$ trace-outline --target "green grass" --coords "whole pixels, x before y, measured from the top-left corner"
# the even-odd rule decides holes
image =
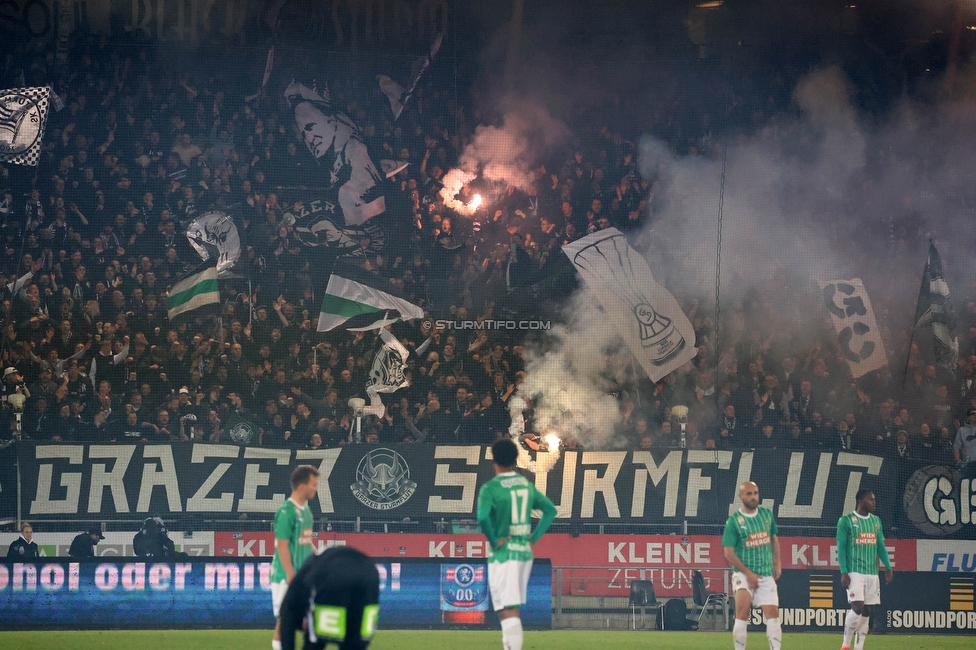
[[[0,632],[0,648],[40,650],[168,650],[269,650],[271,633],[263,630],[230,631],[224,630],[178,631],[59,631],[39,633],[31,632]],[[602,650],[622,650],[656,648],[708,650],[727,650],[731,645],[730,633],[700,632],[638,632],[561,630],[549,632],[526,631],[523,650],[566,650],[580,648],[598,648]],[[502,645],[500,631],[414,631],[380,630],[370,649],[381,650],[496,650]],[[867,638],[865,650],[946,650],[974,648],[973,637],[956,636],[952,637],[874,635]],[[783,646],[789,650],[838,650],[842,638],[837,634],[787,634]],[[761,633],[750,633],[750,648],[767,648],[765,636]]]

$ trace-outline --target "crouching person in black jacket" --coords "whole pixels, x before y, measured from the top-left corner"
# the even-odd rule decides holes
[[[379,575],[373,560],[357,550],[346,547],[334,547],[307,560],[292,579],[280,609],[281,641],[280,650],[295,650],[295,635],[302,627],[303,619],[306,623],[304,649],[321,650],[334,643],[342,650],[364,650],[369,646],[377,627],[379,612]]]

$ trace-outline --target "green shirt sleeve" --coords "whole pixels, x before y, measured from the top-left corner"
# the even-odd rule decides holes
[[[850,525],[849,518],[846,514],[838,521],[836,538],[838,550],[838,558],[841,574],[849,573],[850,559],[848,555],[850,547]]]
[[[276,514],[274,522],[274,535],[275,539],[287,540],[291,541],[295,526],[295,522],[297,515],[294,507],[286,507],[279,510]]]
[[[879,522],[876,547],[878,554],[884,566],[887,570],[891,570],[890,558],[885,544],[885,540],[881,523]]]
[[[738,542],[738,531],[731,516],[727,521],[722,537],[721,543],[723,547],[735,547]]]
[[[556,517],[556,508],[552,502],[541,492],[533,486],[534,497],[532,505],[533,509],[537,509],[542,512],[542,516],[535,529],[530,539],[530,544],[535,544],[546,532]]]
[[[492,512],[493,500],[490,494],[491,491],[490,484],[485,484],[479,492],[477,510],[477,516],[480,528],[487,539],[491,549],[495,549],[497,542],[497,533],[494,529],[492,522]]]
[[[779,534],[778,526],[774,515],[770,509],[770,536]]]

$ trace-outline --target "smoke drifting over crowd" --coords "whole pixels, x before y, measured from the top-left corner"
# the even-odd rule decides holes
[[[970,136],[976,127],[972,111],[959,102],[923,106],[907,98],[884,119],[860,114],[853,104],[854,87],[839,68],[814,71],[799,80],[792,93],[792,106],[749,133],[718,138],[708,155],[678,155],[657,137],[643,136],[638,144],[642,177],[656,183],[655,194],[648,206],[650,226],[631,239],[644,251],[656,277],[689,308],[693,299],[702,302],[699,316],[713,314],[721,193],[723,189],[720,289],[727,348],[740,333],[729,314],[741,314],[747,295],[774,306],[772,310],[754,307],[770,319],[769,328],[785,327],[775,334],[803,348],[816,345],[827,329],[816,280],[863,277],[886,337],[891,371],[900,376],[929,236],[946,250],[947,270],[958,301],[973,294],[976,272],[971,253],[976,231],[972,226],[973,189],[976,185],[976,149]],[[606,377],[621,375],[632,363],[625,349],[616,356],[604,352],[619,342],[584,289],[574,300],[570,319],[529,355],[528,376],[519,393],[534,399],[536,429],[571,436],[589,446],[609,443],[620,405],[606,393],[611,389]],[[509,154],[514,137],[504,129],[479,129],[479,139],[465,154],[497,179],[521,185],[525,177],[524,147],[515,146],[517,164]],[[722,352],[713,338],[708,353],[712,364]],[[505,125],[520,123],[509,113]]]
[[[583,288],[566,306],[567,319],[566,324],[555,326],[542,345],[529,351],[526,367],[526,380],[519,388],[518,396],[511,401],[509,407],[513,420],[517,421],[526,404],[525,399],[532,400],[534,425],[538,432],[557,435],[562,438],[570,437],[596,445],[610,442],[620,418],[619,403],[610,393],[614,388],[613,380],[628,365],[629,359],[616,334],[608,324],[594,297]]]
[[[567,140],[569,129],[565,124],[550,115],[540,104],[517,100],[504,100],[505,109],[499,126],[483,125],[478,126],[471,141],[460,155],[458,168],[450,170],[442,180],[443,186],[440,195],[448,207],[462,214],[472,215],[479,206],[464,203],[456,198],[464,185],[480,177],[491,189],[502,190],[510,186],[525,190],[533,183],[531,169],[550,152]]]

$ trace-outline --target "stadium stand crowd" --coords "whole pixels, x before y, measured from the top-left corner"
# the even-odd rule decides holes
[[[301,213],[303,199],[292,189],[317,184],[320,171],[288,119],[272,104],[244,95],[255,90],[227,86],[211,73],[155,61],[152,49],[102,44],[65,67],[22,50],[7,55],[0,69],[4,87],[16,86],[23,67],[26,85],[52,84],[66,106],[51,115],[36,181],[7,165],[0,180],[3,346],[4,439],[16,426],[6,395],[27,388],[22,437],[38,441],[228,441],[226,425],[235,416],[255,422],[261,434],[250,444],[310,448],[350,444],[348,399],[364,396],[367,374],[378,343],[373,333],[315,332],[322,294],[312,279],[316,272],[287,215]],[[364,92],[332,84],[332,101],[349,108],[375,159],[399,159],[411,164],[386,183],[387,223],[396,223],[384,248],[352,260],[395,283],[404,296],[435,317],[460,321],[497,317],[514,296],[565,272],[560,244],[610,226],[635,235],[654,221],[657,184],[641,176],[635,144],[590,113],[581,113],[579,134],[563,157],[532,169],[532,188],[510,190],[470,218],[452,213],[438,195],[442,179],[474,132],[480,113],[426,84],[396,124],[380,91]],[[848,449],[953,463],[952,444],[968,410],[976,405],[976,300],[958,300],[961,353],[957,376],[949,378],[915,354],[903,389],[899,369],[884,368],[854,383],[827,327],[811,339],[784,332],[782,307],[755,292],[726,310],[720,339],[705,296],[678,295],[698,332],[699,357],[656,385],[635,377],[619,382],[621,421],[610,447],[653,448],[678,444],[670,406],[689,405],[688,442],[694,448]],[[395,325],[396,335],[413,350],[432,335],[430,346],[408,363],[412,386],[386,398],[388,414],[364,421],[365,443],[490,443],[510,430],[508,403],[525,374],[526,333],[424,329],[420,321]],[[165,297],[168,287],[201,262],[180,229],[192,215],[223,208],[236,217],[246,248],[242,278],[222,283],[221,317],[168,322]],[[675,150],[687,155],[720,156],[713,119],[706,110],[688,111],[677,96],[662,106],[658,128]],[[722,123],[727,131],[746,130],[788,103],[788,84],[780,79],[775,93],[729,94]],[[478,187],[465,187],[460,198],[467,203]],[[896,235],[911,241],[911,228]],[[525,427],[533,427],[530,403]]]

